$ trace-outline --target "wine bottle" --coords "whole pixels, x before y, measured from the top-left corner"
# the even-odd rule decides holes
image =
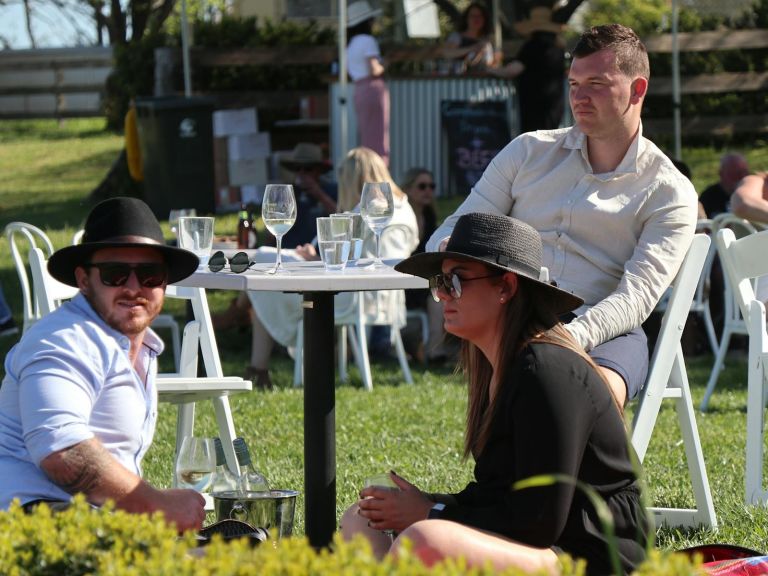
[[[211,493],[216,493],[234,491],[238,489],[237,483],[238,479],[230,471],[227,464],[222,442],[219,437],[214,439],[216,455],[216,467],[211,488]]]
[[[266,479],[261,473],[257,471],[253,465],[247,444],[243,438],[236,438],[233,443],[240,469],[240,476],[238,480],[238,490],[240,493],[255,492],[269,492],[270,488]]]
[[[241,204],[241,208],[238,214],[239,214],[237,237],[238,249],[248,249],[250,239],[249,236],[250,230],[252,223],[249,218],[249,214],[245,204]]]

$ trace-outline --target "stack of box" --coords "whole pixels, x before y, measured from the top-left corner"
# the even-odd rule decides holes
[[[259,204],[268,178],[267,162],[271,152],[270,135],[266,132],[258,132],[256,108],[231,110],[218,110],[213,113],[214,143],[214,172],[216,191],[216,211],[220,213],[238,210],[241,204]]]

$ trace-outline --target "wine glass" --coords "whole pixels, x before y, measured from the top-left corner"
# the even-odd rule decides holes
[[[380,238],[383,231],[392,219],[394,210],[394,203],[391,188],[389,182],[366,182],[363,186],[360,204],[360,212],[365,222],[374,233],[376,240],[376,252],[374,261],[370,268],[382,268],[387,266],[382,261],[380,255]]]
[[[265,226],[276,238],[277,253],[275,267],[267,272],[271,274],[287,272],[282,266],[281,257],[281,248],[282,236],[291,229],[295,222],[297,209],[292,185],[282,184],[270,184],[266,186],[262,203],[262,216]]]
[[[176,475],[177,485],[182,488],[190,488],[201,492],[207,489],[211,484],[216,465],[216,457],[214,440],[210,438],[187,436],[183,440],[176,462]]]

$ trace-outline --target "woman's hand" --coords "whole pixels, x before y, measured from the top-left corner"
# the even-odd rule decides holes
[[[319,258],[318,254],[315,248],[312,244],[307,243],[296,247],[295,251],[297,255],[307,261],[314,260],[318,260]]]
[[[391,471],[390,476],[400,489],[373,486],[363,489],[360,493],[361,500],[358,502],[359,514],[368,520],[369,527],[378,530],[386,530],[403,531],[412,524],[420,520],[426,519],[434,503],[422,492],[415,486]]]

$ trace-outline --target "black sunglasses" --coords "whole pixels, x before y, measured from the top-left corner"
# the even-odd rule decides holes
[[[168,270],[165,263],[144,263],[132,264],[116,262],[102,262],[98,263],[87,263],[83,265],[86,268],[94,268],[98,269],[101,282],[106,286],[113,287],[119,287],[125,285],[128,281],[132,272],[135,273],[137,279],[141,286],[149,288],[154,288],[160,286],[167,281],[168,275]]]
[[[241,273],[247,270],[255,262],[251,262],[247,253],[243,252],[236,253],[232,258],[228,259],[226,257],[222,251],[217,251],[209,258],[208,265],[210,271],[214,272],[218,272],[224,269],[229,264],[230,271],[234,273]]]
[[[429,287],[433,298],[436,303],[440,301],[439,294],[449,295],[455,299],[460,299],[462,295],[462,282],[468,282],[481,279],[485,279],[503,275],[503,273],[496,273],[478,277],[470,278],[461,278],[456,274],[452,272],[448,273],[442,273],[429,278]]]
[[[428,183],[422,182],[417,185],[418,189],[423,191],[427,189],[428,188],[432,190],[436,189],[436,184],[433,182]]]

